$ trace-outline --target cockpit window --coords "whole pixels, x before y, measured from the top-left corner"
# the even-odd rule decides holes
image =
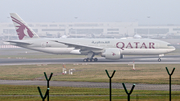
[[[167,46],[173,46],[171,44],[167,44]]]

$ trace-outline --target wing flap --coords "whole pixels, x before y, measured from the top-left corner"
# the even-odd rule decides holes
[[[88,50],[103,50],[103,48],[102,47],[92,46],[82,44],[76,43],[62,42],[63,41],[52,40],[52,41],[63,44],[68,45],[68,47],[74,47],[75,49]]]

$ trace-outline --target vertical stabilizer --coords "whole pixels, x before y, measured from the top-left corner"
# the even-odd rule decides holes
[[[17,15],[19,14],[14,13],[10,13],[10,15],[15,27],[19,40],[27,39],[34,38],[39,38],[39,36],[25,23],[22,18]]]

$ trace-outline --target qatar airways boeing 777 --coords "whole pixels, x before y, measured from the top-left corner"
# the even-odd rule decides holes
[[[97,38],[93,39],[79,38],[40,38],[16,13],[10,13],[10,15],[14,24],[19,40],[15,40],[7,41],[14,45],[25,48],[37,51],[49,53],[54,54],[76,54],[87,55],[87,57],[82,61],[98,61],[98,59],[96,58],[92,58],[96,55],[101,55],[101,56],[106,58],[107,59],[119,59],[123,58],[123,55],[159,55],[158,61],[161,61],[161,56],[164,56],[165,53],[171,52],[175,50],[175,48],[169,43],[163,41],[151,39],[110,39],[106,38],[101,39]]]

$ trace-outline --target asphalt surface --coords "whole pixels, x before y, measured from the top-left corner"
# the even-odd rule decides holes
[[[84,88],[82,87],[93,88],[109,88],[109,83],[105,83],[91,82],[76,82],[60,81],[50,81],[50,86],[54,86],[69,87],[77,87]],[[37,85],[37,86],[41,85],[46,86],[47,82],[48,81],[38,81],[34,80],[36,81],[24,80],[26,81],[20,80],[0,80],[0,84],[17,85]],[[167,84],[135,84],[135,90],[155,90],[168,91],[169,89],[169,85]],[[122,85],[122,83],[112,83],[112,88],[119,89],[124,89]],[[172,85],[172,91],[179,91],[180,89],[180,85]],[[125,84],[127,88],[128,89],[132,89],[130,88],[134,85],[130,83],[125,83]]]
[[[135,62],[133,63],[138,64],[180,64],[180,56],[165,56],[161,58],[161,62],[157,62],[158,58],[157,56],[150,56],[148,57],[126,57],[122,59],[116,60],[109,60],[102,58],[98,58],[98,62],[83,62],[83,58],[75,58],[71,59],[73,58],[60,59],[56,58],[52,59],[53,58],[49,59],[32,59],[20,58],[10,59],[12,58],[6,59],[0,59],[0,65],[21,65],[38,64],[127,64]]]

